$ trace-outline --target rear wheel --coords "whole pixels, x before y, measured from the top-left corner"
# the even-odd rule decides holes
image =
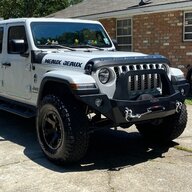
[[[69,101],[67,101],[67,104],[58,97],[51,95],[49,95],[44,97],[39,108],[37,118],[37,130],[38,140],[43,151],[47,158],[53,161],[58,164],[63,164],[68,163],[75,162],[81,159],[85,154],[87,150],[88,144],[88,137],[86,123],[86,117],[81,111],[78,106],[76,106]]]
[[[180,136],[183,132],[186,126],[187,120],[187,112],[185,104],[183,104],[180,112],[173,115],[167,117],[163,119],[155,120],[149,123],[139,124],[136,125],[137,128],[140,133],[143,137],[149,141],[158,142],[167,142],[175,139]]]

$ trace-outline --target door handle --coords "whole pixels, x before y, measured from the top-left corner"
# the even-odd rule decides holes
[[[2,63],[3,67],[4,66],[10,67],[11,65],[11,63]]]

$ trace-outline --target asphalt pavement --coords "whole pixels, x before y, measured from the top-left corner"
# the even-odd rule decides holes
[[[165,146],[147,144],[133,126],[129,129],[107,130],[103,130],[96,133],[91,136],[89,151],[83,160],[75,165],[67,166],[57,166],[47,160],[42,153],[36,138],[35,126],[33,121],[24,119],[5,112],[0,112],[0,192],[92,192],[146,192],[152,191],[159,192],[192,192],[192,181],[191,177],[192,173],[192,106],[187,106],[188,112],[188,122],[187,127],[182,135],[177,139]]]

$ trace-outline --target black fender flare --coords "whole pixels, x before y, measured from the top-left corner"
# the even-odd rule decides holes
[[[70,86],[70,84],[67,80],[58,78],[56,77],[45,77],[42,81],[40,85],[38,97],[37,101],[37,105],[38,107],[42,98],[43,98],[46,85],[46,84],[51,82],[52,83],[59,83],[65,85],[65,86],[68,90],[70,94],[74,95],[74,93]]]

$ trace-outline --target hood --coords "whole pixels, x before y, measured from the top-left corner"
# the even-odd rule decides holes
[[[69,51],[63,52],[65,51],[46,52],[42,52],[36,53],[38,52],[33,52],[32,57],[32,62],[35,63],[43,64],[48,65],[55,65],[55,67],[59,65],[69,70],[71,69],[74,70],[84,70],[87,63],[91,62],[92,60],[93,66],[97,61],[102,62],[100,61],[105,61],[107,60],[109,64],[111,60],[112,61],[119,61],[119,60],[127,62],[131,60],[140,58],[141,61],[145,58],[152,57],[149,55],[134,52],[130,52],[112,51],[80,51],[76,50],[78,51]]]

